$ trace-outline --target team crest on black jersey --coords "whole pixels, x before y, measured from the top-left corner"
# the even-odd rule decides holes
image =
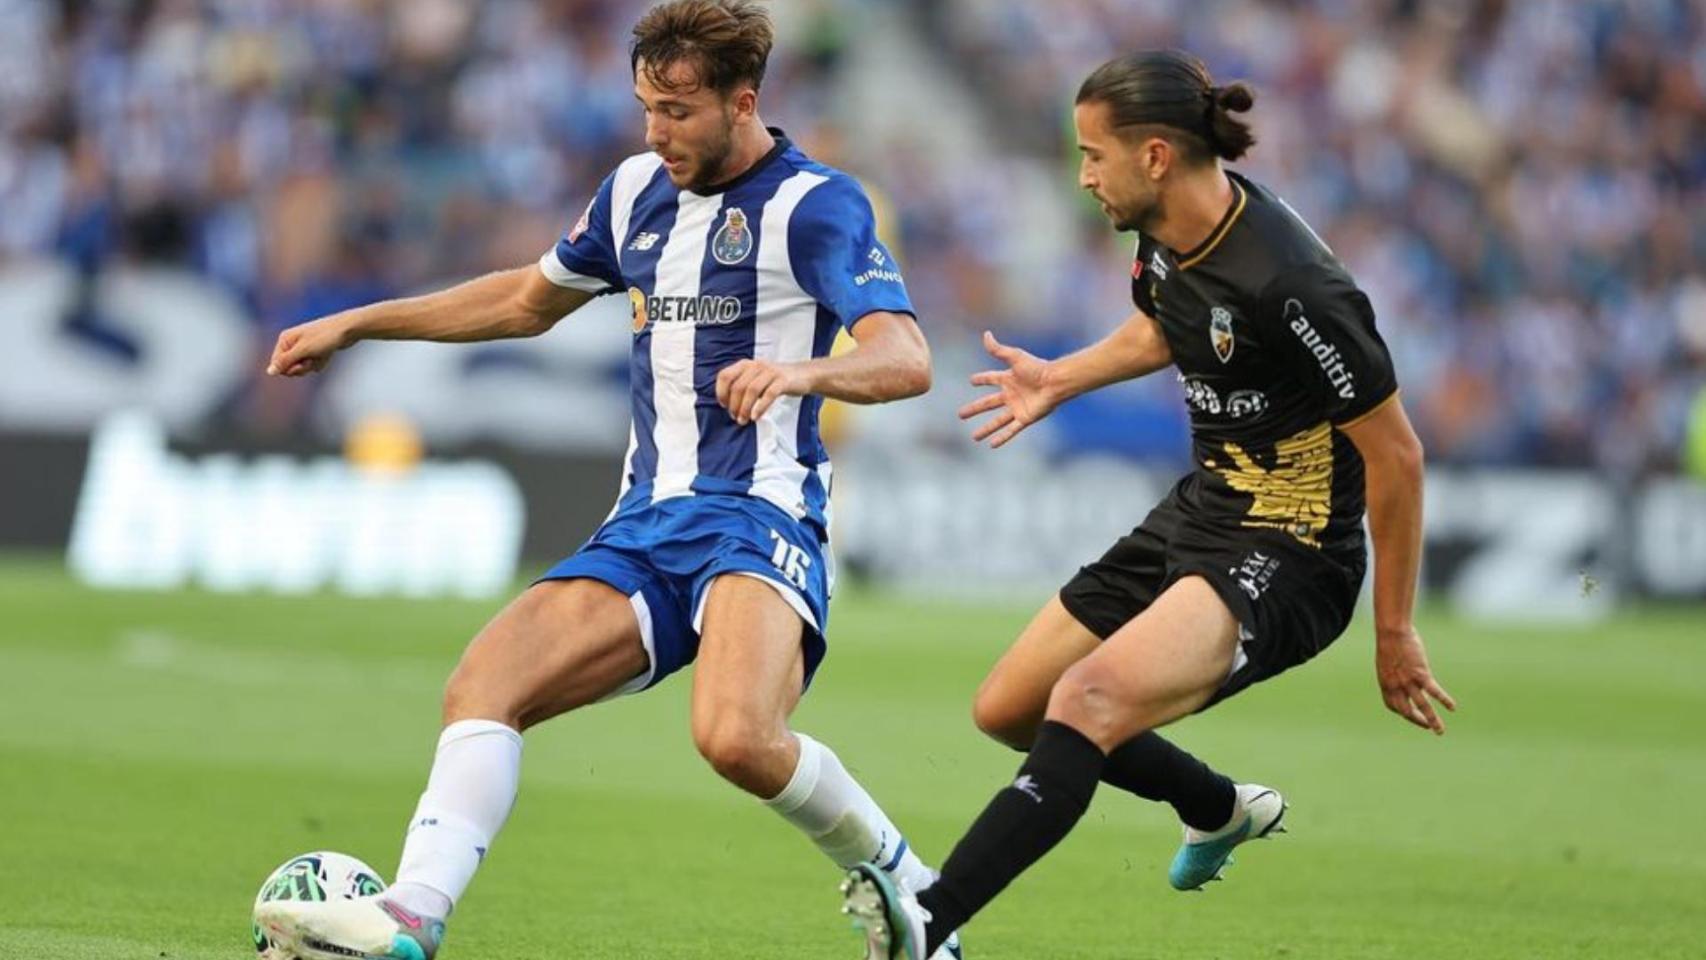
[[[1229,362],[1233,355],[1236,344],[1232,326],[1232,315],[1225,307],[1216,306],[1211,309],[1210,322],[1210,334],[1212,346],[1217,357],[1223,364]]]
[[[712,250],[714,259],[721,264],[730,266],[740,263],[750,254],[754,243],[744,211],[737,207],[730,207],[725,212],[724,221],[713,237]]]

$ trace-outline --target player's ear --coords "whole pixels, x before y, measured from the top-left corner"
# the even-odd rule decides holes
[[[733,115],[737,121],[748,121],[756,116],[757,100],[757,90],[749,86],[742,86],[734,93],[731,99],[731,104],[733,108]]]
[[[1140,165],[1145,177],[1154,183],[1164,178],[1175,158],[1172,144],[1162,137],[1152,137],[1145,139],[1140,156]]]

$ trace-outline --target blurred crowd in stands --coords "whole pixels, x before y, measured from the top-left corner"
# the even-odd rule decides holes
[[[974,331],[990,326],[1042,351],[1061,351],[1099,335],[1129,310],[1123,266],[1131,238],[1113,235],[1092,206],[1073,199],[1072,94],[1089,68],[1129,48],[1176,45],[1202,55],[1219,78],[1254,82],[1259,145],[1241,169],[1274,187],[1320,231],[1371,294],[1432,458],[1461,463],[1584,465],[1634,473],[1675,463],[1689,406],[1706,379],[1706,14],[1690,0],[1229,0],[910,0],[897,18],[971,91],[1000,154],[1049,166],[1075,219],[1049,255],[1026,262],[1049,308],[1013,304],[993,292],[1026,228],[1002,205],[1004,161],[943,178],[915,161],[929,142],[884,142],[880,158],[842,156],[861,128],[837,92],[855,83],[846,54],[878,0],[787,0],[788,19],[764,88],[764,115],[831,163],[846,160],[885,199],[915,298],[939,351],[975,349]],[[91,272],[115,262],[164,262],[192,268],[231,293],[254,318],[257,353],[281,328],[334,310],[536,259],[618,159],[641,148],[641,118],[632,98],[626,39],[644,0],[234,0],[0,0],[0,261],[56,254]],[[1177,386],[1159,382],[1063,411],[1058,450],[1181,456]],[[236,417],[279,417],[259,381],[233,402]],[[100,339],[99,318],[72,316],[82,335]]]

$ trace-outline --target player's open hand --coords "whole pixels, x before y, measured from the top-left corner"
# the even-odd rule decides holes
[[[1420,635],[1413,628],[1406,631],[1379,635],[1376,646],[1376,665],[1377,677],[1386,706],[1395,713],[1419,727],[1433,731],[1437,735],[1444,735],[1445,725],[1431,702],[1436,701],[1448,710],[1456,710],[1455,701],[1433,677]]]
[[[717,400],[729,413],[738,425],[744,426],[760,419],[779,397],[811,393],[811,385],[802,371],[795,365],[756,359],[743,359],[721,370],[716,381]]]
[[[266,369],[266,374],[292,377],[302,376],[323,370],[336,352],[347,345],[346,328],[340,316],[335,315],[289,328],[281,332],[276,342]]]
[[[990,331],[984,331],[983,344],[993,357],[1007,365],[1007,369],[983,371],[972,375],[971,383],[976,386],[988,386],[998,388],[963,406],[959,411],[960,418],[966,421],[993,410],[996,414],[976,427],[972,436],[977,443],[989,438],[991,447],[998,448],[1010,441],[1027,427],[1046,416],[1060,402],[1047,385],[1047,363],[1023,350],[1000,343]]]

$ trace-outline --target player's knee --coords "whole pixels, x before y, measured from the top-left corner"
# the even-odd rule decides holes
[[[744,788],[755,789],[765,771],[774,765],[775,754],[782,746],[766,725],[751,722],[743,718],[729,718],[695,724],[693,732],[696,747],[701,755],[721,777]]]
[[[973,720],[979,730],[996,741],[1017,750],[1027,751],[1034,739],[1038,722],[1033,709],[1020,709],[999,690],[987,685],[977,693],[973,703]]]
[[[1048,717],[1071,726],[1099,744],[1109,745],[1116,744],[1126,738],[1125,730],[1133,726],[1142,726],[1141,710],[1121,688],[1116,674],[1091,658],[1080,662],[1068,670],[1054,686],[1049,703]]]

